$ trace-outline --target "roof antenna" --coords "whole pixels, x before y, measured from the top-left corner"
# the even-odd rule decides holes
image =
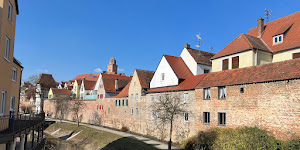
[[[201,43],[202,44],[206,43],[204,41],[203,42],[201,37],[200,34],[201,33],[197,34],[196,35],[198,39],[199,40],[192,40],[199,43],[198,44],[198,45],[195,46],[200,50]]]
[[[265,15],[266,23],[267,23],[269,19],[269,15],[271,15],[270,11],[271,12],[273,12],[269,9],[265,9]]]
[[[210,50],[210,52],[213,53],[213,47],[211,45]]]

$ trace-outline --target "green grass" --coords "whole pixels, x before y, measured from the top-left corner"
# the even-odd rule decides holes
[[[79,149],[77,150],[86,149],[103,149],[101,148],[112,150],[116,150],[120,149],[127,150],[135,149],[152,150],[156,150],[156,148],[141,141],[136,140],[131,138],[127,138],[114,134],[108,132],[102,131],[84,126],[82,126],[76,127],[78,126],[74,124],[64,123],[54,123],[49,126],[45,131],[45,133],[51,133],[60,128],[61,128],[60,133],[69,133],[74,132],[74,134],[82,130],[84,130],[82,132],[70,140],[69,141],[65,141],[60,139],[57,139],[48,135],[47,140],[53,145],[55,145],[61,149]]]

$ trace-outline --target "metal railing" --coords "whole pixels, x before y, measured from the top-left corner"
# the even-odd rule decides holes
[[[0,117],[0,141],[1,143],[1,138],[6,137],[10,136],[8,135],[13,135],[24,130],[34,126],[35,125],[36,125],[43,122],[45,117],[44,118],[44,114],[18,114],[14,115],[8,115]]]

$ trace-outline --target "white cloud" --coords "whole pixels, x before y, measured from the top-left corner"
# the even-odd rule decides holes
[[[47,73],[50,72],[46,69],[37,69],[36,71],[40,73]]]
[[[104,71],[100,68],[97,68],[92,71],[99,73]]]
[[[118,68],[118,72],[124,72],[125,70],[126,69]]]

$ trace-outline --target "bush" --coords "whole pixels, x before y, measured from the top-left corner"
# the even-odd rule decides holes
[[[200,149],[204,150],[215,149],[233,149],[231,150],[238,149],[299,149],[300,141],[299,139],[288,141],[281,141],[277,140],[273,137],[267,135],[267,132],[256,127],[244,127],[242,128],[233,129],[229,128],[213,128],[207,131],[203,131],[198,133],[198,135],[189,139],[184,143],[183,147],[188,150],[193,149]]]
[[[122,132],[126,132],[130,130],[128,128],[123,126],[121,129]]]

